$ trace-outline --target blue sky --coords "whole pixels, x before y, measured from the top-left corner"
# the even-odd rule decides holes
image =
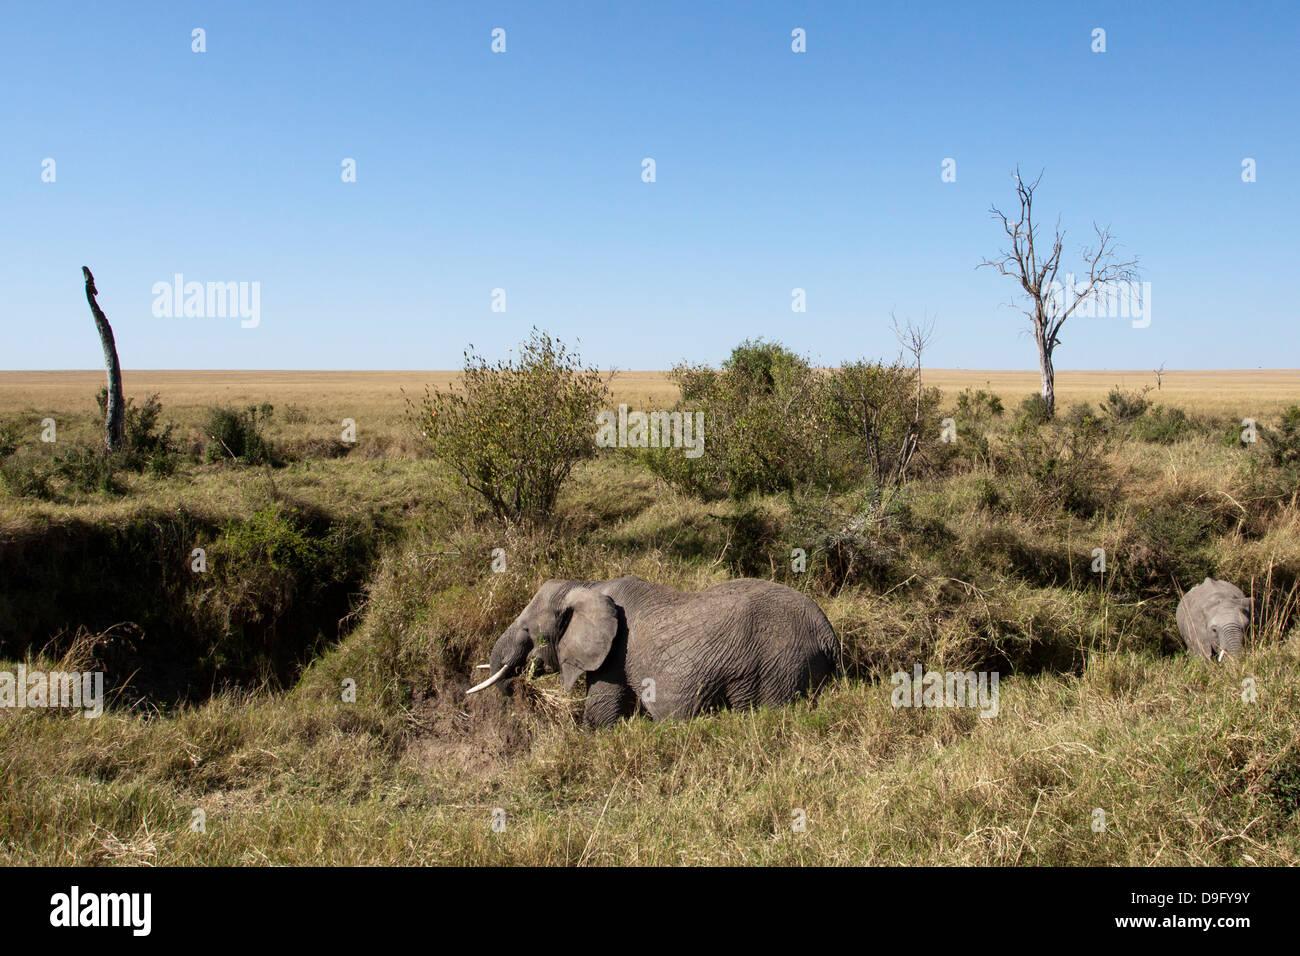
[[[823,363],[895,353],[888,315],[935,318],[934,367],[1036,368],[1011,281],[974,266],[1002,245],[988,206],[1013,202],[1012,168],[1045,172],[1036,207],[1043,222],[1062,216],[1069,264],[1095,222],[1109,224],[1151,284],[1151,326],[1116,318],[1071,320],[1057,355],[1057,368],[1300,368],[1293,276],[1300,208],[1300,8],[1296,4],[1116,3],[243,3],[3,4],[0,40],[0,368],[100,368],[103,362],[80,282],[83,263],[93,269],[125,368],[457,368],[467,343],[496,359],[538,326],[572,343],[600,367],[663,368],[680,359],[716,362],[744,337],[775,338]],[[153,288],[180,272],[187,281],[260,282],[260,325],[214,317],[155,317]],[[806,30],[807,53],[791,52],[793,28]],[[806,289],[807,312],[791,312],[793,288]],[[343,159],[357,160],[357,182],[341,182]],[[491,52],[491,31],[506,29],[506,53]],[[1241,182],[1244,157],[1257,161],[1257,182]],[[193,28],[206,30],[206,53],[191,52]],[[642,182],[642,158],[656,160],[656,182]],[[1095,27],[1106,29],[1106,53],[1091,52]],[[941,162],[956,160],[956,182],[941,182]],[[506,290],[506,312],[491,311],[494,288]],[[42,182],[44,159],[55,159],[55,182]]]

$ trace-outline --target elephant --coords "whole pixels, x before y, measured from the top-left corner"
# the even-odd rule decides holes
[[[1190,652],[1209,660],[1216,652],[1220,661],[1226,656],[1237,658],[1242,652],[1243,635],[1249,624],[1251,611],[1251,602],[1239,588],[1226,581],[1206,577],[1202,583],[1192,588],[1182,597],[1176,612],[1176,620],[1179,631]]]
[[[632,576],[603,581],[548,580],[495,643],[487,666],[491,676],[466,692],[472,694],[510,679],[532,660],[544,674],[560,671],[566,692],[585,674],[587,690],[582,724],[589,728],[606,727],[643,709],[654,720],[692,716],[707,710],[784,704],[805,693],[812,695],[839,671],[840,647],[836,633],[817,603],[799,592],[771,581],[743,578],[722,583],[697,593],[686,593]]]

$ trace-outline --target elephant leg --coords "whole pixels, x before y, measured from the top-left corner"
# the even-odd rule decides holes
[[[620,679],[604,679],[594,673],[588,675],[588,689],[583,718],[583,725],[590,728],[611,726],[622,718],[629,717],[634,713],[636,705],[636,697],[632,690]]]

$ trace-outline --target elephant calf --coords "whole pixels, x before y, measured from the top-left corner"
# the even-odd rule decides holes
[[[1190,652],[1207,659],[1217,655],[1220,662],[1224,656],[1237,657],[1242,652],[1243,634],[1249,624],[1252,603],[1238,587],[1228,582],[1207,577],[1204,581],[1184,594],[1176,611],[1177,626]]]
[[[654,719],[690,716],[711,708],[745,708],[786,703],[803,693],[813,693],[839,670],[839,640],[817,603],[784,585],[753,579],[732,580],[697,593],[685,593],[632,576],[608,581],[548,581],[493,646],[488,667],[492,675],[467,692],[474,693],[517,675],[528,660],[536,661],[544,672],[560,671],[566,692],[585,674],[587,690],[583,724],[606,727],[642,708]]]

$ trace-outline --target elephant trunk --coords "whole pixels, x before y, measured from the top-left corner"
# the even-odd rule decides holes
[[[1241,627],[1235,624],[1222,627],[1219,634],[1219,654],[1218,658],[1220,661],[1226,656],[1234,658],[1240,656],[1242,650],[1243,636]]]

